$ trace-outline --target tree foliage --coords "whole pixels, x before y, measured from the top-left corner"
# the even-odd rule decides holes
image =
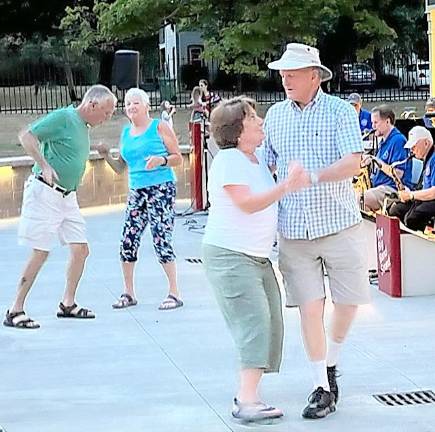
[[[62,26],[73,46],[84,49],[96,44],[119,42],[128,38],[155,34],[166,23],[176,23],[179,29],[193,29],[202,32],[205,44],[204,57],[219,60],[221,69],[243,73],[259,73],[270,57],[277,54],[288,41],[307,42],[321,47],[324,55],[331,59],[330,63],[345,60],[365,60],[384,48],[395,46],[406,52],[417,49],[421,52],[427,50],[426,24],[423,0],[306,0],[299,2],[292,0],[270,0],[266,3],[253,0],[177,0],[95,0],[94,7],[82,6],[68,8]]]
[[[265,3],[257,0],[56,0],[48,3],[37,0],[0,0],[0,35],[16,34],[27,40],[38,32],[43,38],[63,32],[64,40],[74,52],[81,52],[96,47],[106,49],[128,39],[156,34],[163,24],[169,22],[177,24],[179,29],[194,29],[202,32],[205,43],[204,57],[220,60],[221,68],[239,72],[254,73],[263,68],[265,63],[272,55],[276,55],[287,41],[298,41],[312,43],[320,47],[322,52],[335,61],[346,59],[361,60],[372,57],[373,53],[387,47],[395,47],[405,53],[416,50],[422,56],[427,55],[426,18],[424,14],[424,0],[270,0]]]
[[[15,34],[21,34],[25,39],[30,38],[36,33],[46,36],[56,35],[60,34],[58,27],[61,19],[65,13],[65,7],[70,6],[83,5],[92,6],[95,0],[56,0],[52,1],[32,0],[0,0],[0,35]]]

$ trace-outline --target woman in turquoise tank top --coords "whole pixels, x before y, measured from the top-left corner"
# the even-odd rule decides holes
[[[136,305],[137,301],[134,286],[134,270],[141,238],[146,226],[150,225],[155,253],[167,276],[169,287],[169,293],[158,309],[165,310],[175,309],[183,305],[177,285],[175,256],[172,245],[172,236],[174,227],[175,183],[175,177],[172,167],[179,165],[182,161],[177,138],[167,123],[149,117],[149,98],[146,92],[137,88],[132,88],[125,95],[125,112],[130,121],[121,134],[119,158],[115,159],[102,143],[99,147],[99,151],[115,172],[120,173],[126,168],[128,169],[129,192],[120,247],[120,257],[124,280],[124,292],[112,307],[118,309]]]

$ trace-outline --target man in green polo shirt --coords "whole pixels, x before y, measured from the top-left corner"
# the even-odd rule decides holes
[[[38,323],[27,316],[24,310],[24,304],[30,289],[56,240],[69,245],[71,254],[67,271],[65,292],[57,314],[58,318],[79,318],[84,319],[95,318],[95,314],[89,309],[80,307],[75,303],[75,296],[89,251],[87,243],[84,220],[80,213],[76,193],[85,169],[90,149],[89,128],[101,124],[112,116],[117,102],[116,98],[109,89],[101,85],[94,85],[86,92],[80,105],[76,109],[72,106],[59,109],[38,120],[19,134],[20,141],[26,151],[35,161],[32,173],[24,186],[22,210],[18,232],[19,242],[32,246],[32,253],[18,284],[17,295],[4,320],[4,325],[17,328],[34,329],[41,327]]]

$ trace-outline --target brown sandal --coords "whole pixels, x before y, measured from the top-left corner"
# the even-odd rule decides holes
[[[9,312],[9,309],[6,313],[5,318],[3,324],[8,327],[12,327],[22,329],[35,329],[40,328],[40,324],[35,321],[27,316],[24,311],[16,312]]]
[[[115,309],[121,309],[137,305],[137,300],[135,299],[130,295],[126,293],[122,293],[120,297],[117,302],[111,306]]]
[[[183,306],[184,305],[183,301],[179,299],[171,294],[169,294],[165,300],[161,303],[158,309],[161,310],[172,310]]]
[[[75,302],[72,306],[66,306],[61,302],[59,306],[60,311],[57,312],[57,318],[66,318],[87,319],[91,319],[95,318],[95,314],[91,310],[84,308],[79,307]]]

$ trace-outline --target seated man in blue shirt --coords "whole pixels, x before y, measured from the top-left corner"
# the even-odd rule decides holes
[[[427,226],[435,215],[435,159],[433,139],[431,133],[425,128],[421,126],[415,126],[409,132],[409,138],[405,147],[411,150],[416,158],[424,161],[422,184],[423,188],[414,192],[406,191],[398,192],[401,202],[393,204],[389,212],[390,216],[397,216],[409,229],[424,231]]]
[[[431,129],[435,127],[435,98],[431,97],[427,100],[427,101],[425,105],[425,113],[423,117],[424,126],[429,129]]]
[[[391,176],[386,174],[390,171],[388,167],[395,162],[403,161],[403,164],[399,164],[396,172],[404,186],[413,189],[412,179],[412,165],[411,161],[406,159],[409,157],[409,150],[405,148],[406,138],[398,129],[394,127],[395,115],[391,108],[386,105],[382,105],[372,110],[371,118],[375,134],[380,140],[379,147],[376,156],[377,161],[381,163],[381,168],[375,167],[371,179],[372,187],[364,193],[364,203],[367,210],[374,211],[378,210],[382,207],[385,196],[390,193],[398,190],[394,180]],[[364,162],[366,164],[372,156],[368,156]]]
[[[362,108],[362,100],[361,96],[357,93],[353,93],[349,95],[347,101],[352,105],[353,105],[359,117],[359,121],[360,129],[362,134],[367,132],[372,129],[371,114],[370,112]]]

